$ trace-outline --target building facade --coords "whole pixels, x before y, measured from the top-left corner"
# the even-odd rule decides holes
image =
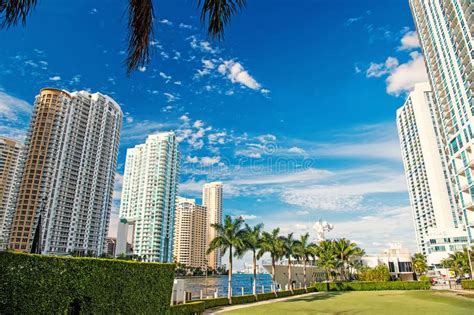
[[[207,209],[207,245],[209,246],[210,242],[217,236],[215,229],[210,226],[213,224],[222,224],[223,195],[223,184],[220,182],[213,182],[204,184],[203,189],[202,203]],[[221,254],[219,250],[211,252],[207,257],[207,262],[209,267],[215,269],[222,266],[221,258]]]
[[[178,197],[176,201],[176,206],[174,230],[174,257],[176,261],[189,267],[196,268],[204,268],[208,265],[206,264],[207,234],[207,211],[206,207],[196,204],[195,199],[189,199]]]
[[[99,255],[103,253],[108,232],[113,190],[123,114],[118,104],[110,97],[97,93],[93,94],[83,91],[70,93],[62,90],[46,88],[37,96],[25,145],[24,164],[13,221],[9,247],[21,251],[29,251],[37,228],[40,227],[40,251],[45,254],[65,255],[73,253]]]
[[[460,226],[462,222],[457,214],[455,199],[447,167],[446,157],[444,153],[444,144],[441,137],[436,113],[436,109],[431,88],[429,83],[421,83],[416,85],[414,91],[410,93],[405,103],[397,112],[397,124],[409,195],[413,216],[419,251],[428,256],[429,264],[439,264],[442,259],[447,257],[449,253],[458,250],[467,244],[467,234]],[[445,242],[439,243],[441,237]]]
[[[474,165],[474,101],[473,97],[474,85],[474,72],[473,68],[474,48],[473,33],[474,17],[472,13],[474,5],[472,1],[460,0],[436,0],[432,1],[410,0],[410,5],[424,54],[426,67],[434,95],[440,129],[440,135],[444,144],[444,149],[447,161],[447,165],[455,196],[457,220],[462,224],[461,228],[465,230],[469,241],[473,243],[474,213],[474,184],[472,180]]]
[[[172,262],[173,256],[173,247],[175,204],[178,183],[180,155],[175,134],[171,131],[148,136],[145,144],[141,144],[127,150],[121,201],[119,218],[128,225],[133,225],[133,254],[142,257],[145,261],[156,262]],[[123,238],[122,234],[118,239],[118,248],[122,248]]]
[[[20,142],[4,137],[0,136],[0,250],[5,249],[8,245],[11,227],[11,223],[14,211],[19,182],[21,171],[21,155],[23,146]]]

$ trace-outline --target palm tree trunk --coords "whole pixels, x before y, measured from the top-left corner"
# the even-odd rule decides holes
[[[306,260],[307,259],[303,258],[303,265],[304,281],[304,287],[306,293],[307,291],[307,286],[306,271]]]
[[[229,304],[232,304],[232,253],[232,246],[230,246],[229,249],[229,265],[228,284],[228,296]]]
[[[276,275],[275,268],[276,270],[275,265],[275,259],[273,255],[272,256],[272,277],[273,289],[275,296],[277,295],[276,286]]]
[[[257,262],[256,257],[256,253],[254,250],[253,255],[253,294],[256,298],[257,296],[257,291],[256,293],[257,288],[257,284],[256,283],[257,279],[256,272],[256,266]]]
[[[293,290],[291,280],[292,280],[291,271],[291,259],[289,256],[288,261],[288,289],[292,291]]]
[[[341,274],[342,280],[345,280],[345,269],[344,271],[345,265],[344,258],[342,252],[341,254],[341,263],[342,261],[341,270]]]

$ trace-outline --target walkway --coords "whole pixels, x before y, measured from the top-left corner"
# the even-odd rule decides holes
[[[259,302],[243,304],[230,306],[223,306],[210,309],[206,310],[203,314],[218,314],[233,310],[262,305],[271,303],[285,301],[309,296],[317,294],[321,294],[318,292],[311,292],[313,293],[309,293],[280,298],[268,300],[263,301]]]

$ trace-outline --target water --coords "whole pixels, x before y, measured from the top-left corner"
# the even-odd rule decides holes
[[[227,296],[228,276],[218,276],[216,277],[202,277],[184,278],[184,289],[188,292],[192,292],[193,299],[198,299],[200,296],[200,291],[203,290],[203,297],[209,296],[213,296],[217,288],[219,298],[221,297]],[[252,294],[253,274],[233,274],[232,278],[233,282],[232,287],[234,296],[240,296],[242,293],[242,286],[244,289],[244,294]],[[270,274],[257,274],[257,293],[262,293],[262,284],[265,293],[271,292],[271,285],[272,283]]]

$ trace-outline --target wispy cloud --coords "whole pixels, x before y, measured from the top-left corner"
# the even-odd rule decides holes
[[[11,122],[16,122],[20,116],[29,115],[32,110],[32,106],[27,102],[21,99],[15,97],[4,92],[0,91],[0,119],[7,120]]]

